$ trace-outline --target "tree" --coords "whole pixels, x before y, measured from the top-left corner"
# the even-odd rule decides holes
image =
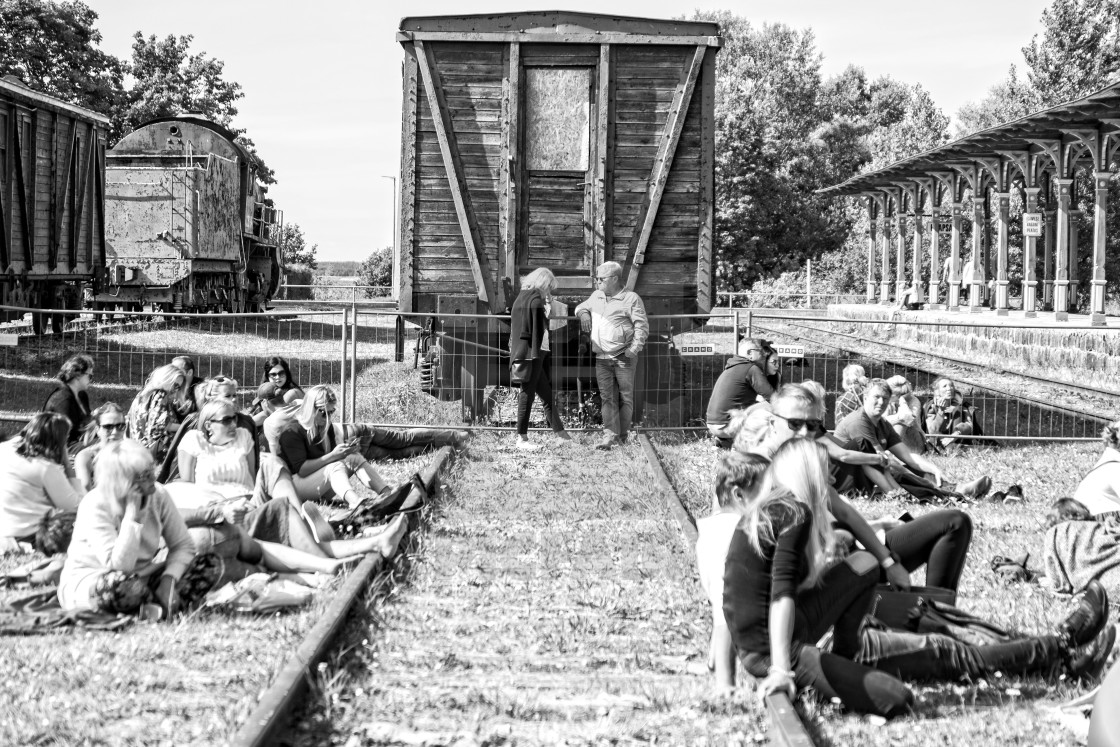
[[[391,286],[393,278],[393,249],[391,245],[380,249],[374,250],[366,260],[362,262],[357,271],[360,284],[368,286],[376,286],[382,288]],[[388,294],[374,288],[365,288],[366,297],[384,296]]]
[[[1041,21],[1043,28],[1022,51],[1027,67],[1027,79],[1044,107],[1052,106],[1087,94],[1102,87],[1120,71],[1120,0],[1056,0],[1042,14]]]
[[[119,107],[122,95],[125,66],[122,61],[98,48],[103,35],[93,26],[99,15],[80,1],[58,2],[51,0],[0,0],[0,76],[13,75],[32,89],[110,116]]]
[[[311,269],[316,269],[318,244],[308,245],[301,228],[298,224],[293,222],[283,225],[280,232],[279,244],[285,265],[303,265]]]
[[[1005,80],[992,87],[981,101],[965,103],[958,112],[956,117],[955,134],[956,138],[1020,118],[1041,108],[1040,98],[1027,81],[1020,78],[1016,66],[1012,65]]]

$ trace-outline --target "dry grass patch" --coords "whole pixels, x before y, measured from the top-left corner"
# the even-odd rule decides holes
[[[960,607],[1007,627],[1028,634],[1049,631],[1069,612],[1070,603],[1031,584],[1002,585],[987,566],[993,555],[1013,556],[1032,551],[1031,568],[1040,569],[1045,515],[1054,498],[1070,494],[1100,454],[1095,444],[1048,444],[997,449],[967,449],[952,457],[934,457],[949,475],[965,479],[988,473],[999,490],[1015,483],[1022,484],[1027,502],[1018,505],[974,504],[967,509],[974,522],[974,537],[960,587]],[[980,681],[914,688],[919,698],[914,716],[878,727],[862,717],[839,714],[834,708],[803,704],[810,722],[828,744],[980,745],[985,744],[1066,745],[1074,739],[1053,717],[1051,707],[1084,692],[1082,688],[1031,677],[994,677]],[[718,451],[709,442],[663,436],[656,441],[663,463],[692,515],[699,518],[711,512],[711,465]],[[895,516],[906,510],[917,516],[934,509],[895,501],[853,501],[866,516]]]

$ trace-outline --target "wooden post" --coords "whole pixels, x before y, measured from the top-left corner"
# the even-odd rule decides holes
[[[1080,221],[1083,211],[1075,208],[1077,204],[1076,198],[1071,189],[1069,219],[1069,259],[1068,263],[1069,273],[1068,298],[1069,306],[1067,310],[1071,313],[1076,313],[1079,305],[1079,233]]]
[[[867,264],[866,299],[867,303],[873,303],[875,296],[875,281],[874,276],[876,233],[877,226],[874,200],[871,196],[867,196],[868,222],[869,227],[867,237],[868,244],[867,249]]]
[[[904,197],[900,192],[895,216],[895,233],[896,251],[895,264],[896,268],[895,287],[895,300],[899,303],[903,299],[906,287],[906,270],[905,255],[906,251],[905,218],[903,211]]]
[[[1033,319],[1036,315],[1038,282],[1036,269],[1037,261],[1037,249],[1038,237],[1032,236],[1024,236],[1023,253],[1024,282],[1023,289],[1023,309],[1025,317]],[[1037,213],[1039,208],[1038,197],[1041,190],[1037,187],[1028,187],[1024,189],[1026,197],[1025,208],[1026,213]]]
[[[520,143],[520,92],[521,82],[520,43],[514,42],[508,46],[508,65],[506,77],[503,83],[502,120],[502,156],[500,167],[499,232],[500,244],[504,258],[504,277],[508,278],[513,294],[518,292],[520,280],[517,265],[519,214],[519,192],[521,168]],[[505,298],[503,289],[502,307],[508,309],[512,304],[514,298]]]
[[[1008,315],[1009,301],[1008,279],[1009,227],[1010,193],[1006,192],[1000,192],[995,195],[998,201],[997,228],[997,242],[995,300],[996,314],[1000,316]]]
[[[701,103],[700,204],[700,228],[698,236],[697,297],[699,310],[704,311],[714,302],[713,293],[714,214],[715,200],[714,169],[715,158],[714,147],[715,120],[714,116],[715,86],[715,50],[708,50],[701,71],[700,89]]]
[[[1048,204],[1051,208],[1044,211],[1043,243],[1043,309],[1047,311],[1053,311],[1054,283],[1054,256],[1056,241],[1056,209],[1053,209],[1052,197]]]
[[[888,217],[885,208],[880,219],[881,229],[881,265],[879,290],[881,304],[888,304],[890,299],[890,227],[892,222]]]
[[[920,212],[917,198],[914,202],[913,233],[912,284],[914,294],[909,300],[913,303],[924,303],[924,295],[921,278],[923,247],[923,235],[922,216]],[[915,192],[915,197],[919,193]]]
[[[406,44],[403,73],[405,81],[402,105],[402,125],[399,220],[400,240],[396,290],[399,310],[406,313],[413,311],[413,273],[416,248],[416,218],[417,154],[419,93],[418,66],[416,51],[412,44]]]
[[[357,340],[359,323],[356,302],[351,307],[351,314],[352,326],[350,334],[351,351],[350,358],[349,387],[349,397],[351,405],[350,415],[352,422],[357,422],[356,380]]]
[[[982,300],[984,278],[983,265],[983,240],[985,229],[985,200],[982,191],[979,198],[974,190],[973,197],[973,248],[966,274],[969,285],[968,304],[969,311],[974,313],[982,311]]]
[[[347,422],[347,412],[346,399],[347,389],[346,385],[347,379],[347,371],[346,367],[348,351],[347,339],[348,321],[349,311],[348,307],[342,306],[342,312],[340,330],[340,376],[338,397],[339,399],[339,416],[340,422]]]
[[[1107,228],[1108,189],[1112,174],[1107,171],[1094,173],[1095,191],[1093,247],[1093,275],[1091,283],[1090,320],[1092,325],[1102,325],[1106,323],[1105,310]]]
[[[1068,321],[1069,291],[1069,266],[1070,210],[1071,187],[1074,179],[1064,178],[1056,178],[1051,180],[1057,191],[1057,211],[1055,223],[1055,232],[1056,242],[1055,253],[1056,261],[1054,287],[1054,321]]]

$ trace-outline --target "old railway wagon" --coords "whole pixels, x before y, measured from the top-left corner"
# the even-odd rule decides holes
[[[262,310],[279,285],[282,266],[278,243],[281,214],[265,204],[255,161],[227,128],[198,115],[187,115],[153,119],[122,138],[109,153],[106,168],[106,198],[107,280],[101,292],[93,298],[100,309],[122,304],[135,309],[148,304],[165,311],[225,311],[238,312]]]
[[[22,307],[80,309],[84,284],[99,282],[104,264],[104,223],[103,206],[105,154],[108,119],[101,115],[31,90],[12,76],[0,80],[0,303]],[[32,315],[36,331],[41,332],[49,317],[43,313]],[[57,314],[48,322],[59,330],[65,315]]]
[[[717,24],[632,18],[569,12],[529,12],[508,14],[403,18],[397,38],[405,50],[401,185],[401,252],[398,266],[400,310],[427,314],[435,352],[428,351],[426,388],[444,398],[464,398],[467,417],[477,414],[481,389],[507,380],[506,360],[480,352],[506,346],[507,327],[495,319],[451,319],[450,314],[505,314],[517,293],[520,279],[537,267],[549,267],[559,279],[561,299],[577,303],[592,293],[595,266],[610,259],[623,265],[626,285],[641,294],[651,314],[706,313],[711,306],[715,55],[721,43]],[[668,338],[657,336],[637,373],[639,389],[670,397],[676,382],[651,383],[652,377],[672,377],[677,367]],[[593,377],[590,367],[563,344],[574,336],[574,323],[556,351],[560,384]]]

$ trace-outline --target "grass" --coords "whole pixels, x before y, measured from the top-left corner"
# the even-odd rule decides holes
[[[0,664],[7,674],[0,683],[0,744],[21,745],[122,744],[211,745],[224,743],[244,721],[261,695],[330,603],[332,594],[342,584],[341,578],[316,595],[311,605],[301,609],[261,616],[198,610],[170,624],[139,622],[116,634],[76,630],[42,635],[6,638],[0,647]],[[403,479],[431,460],[431,456],[388,464],[382,472],[390,481]],[[35,556],[0,558],[0,569],[7,570]],[[24,591],[0,591],[0,600],[11,599]]]
[[[976,504],[967,509],[974,521],[974,537],[960,588],[959,606],[1005,627],[1028,634],[1049,631],[1067,614],[1070,603],[1031,584],[1003,585],[988,568],[988,560],[995,555],[1015,556],[1030,550],[1032,569],[1040,570],[1046,510],[1055,498],[1072,493],[1079,478],[1095,463],[1100,447],[1090,444],[1048,444],[1050,445],[964,450],[954,457],[934,457],[949,475],[965,479],[989,473],[998,490],[1016,482],[1022,485],[1028,500],[1019,505]],[[841,715],[830,707],[807,707],[810,722],[826,744],[888,744],[935,745],[1017,744],[1030,745],[1069,744],[1073,737],[1053,718],[1050,708],[1083,692],[1082,688],[1031,677],[996,677],[976,682],[914,688],[919,698],[915,716],[879,726],[862,717]],[[716,454],[715,448],[703,442],[669,437],[657,442],[663,463],[691,514],[697,518],[710,513],[710,466]],[[907,509],[916,516],[931,509],[898,502],[857,500],[854,504],[867,516],[895,516]]]

